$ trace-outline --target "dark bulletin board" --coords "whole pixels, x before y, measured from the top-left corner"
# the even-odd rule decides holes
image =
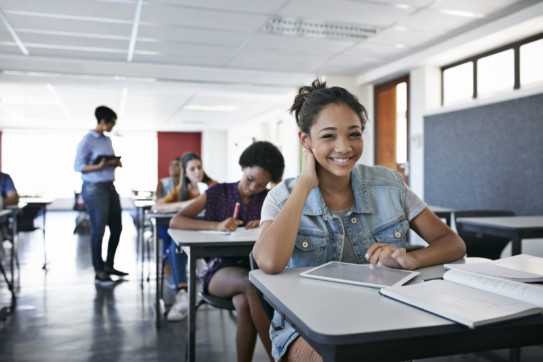
[[[424,199],[428,204],[456,209],[511,209],[518,215],[543,215],[543,93],[533,96],[452,112],[427,116],[424,119]]]

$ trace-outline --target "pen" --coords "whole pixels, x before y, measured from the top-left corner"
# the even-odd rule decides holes
[[[236,202],[234,211],[233,216],[234,219],[237,219],[239,211],[240,205],[240,203],[238,202]]]

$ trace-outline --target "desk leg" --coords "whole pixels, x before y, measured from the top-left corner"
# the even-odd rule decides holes
[[[196,295],[196,258],[192,252],[189,252],[189,281],[188,285],[189,297],[188,323],[187,340],[187,347],[186,355],[189,362],[195,362],[195,331],[196,317],[195,313]]]
[[[44,204],[42,207],[42,217],[43,223],[42,230],[43,238],[44,258],[44,263],[42,267],[43,270],[47,271],[47,262],[46,243],[46,207]]]
[[[512,239],[512,256],[516,255],[521,254],[521,239],[519,234],[517,232],[514,237]]]
[[[510,349],[510,362],[519,362],[520,360],[520,347],[514,347]]]
[[[144,212],[143,208],[139,207],[137,208],[138,218],[138,233],[137,231],[138,244],[141,249],[141,286],[143,289],[144,277],[145,254],[144,243],[144,239],[143,235],[144,231]]]
[[[17,231],[17,215],[13,215],[12,229],[11,232],[12,241],[11,252],[10,265],[11,281],[11,285],[14,285],[15,276],[14,272],[15,268],[14,269],[15,261],[14,259],[16,255],[15,247],[16,243],[15,237],[16,239]]]
[[[160,260],[161,255],[159,242],[160,242],[158,231],[158,226],[155,221],[153,224],[153,229],[155,253],[155,263],[156,281],[155,286],[156,284],[156,291],[155,289],[156,295],[155,299],[156,329],[160,328],[161,311],[160,304],[161,300],[160,283],[161,281],[159,276]]]

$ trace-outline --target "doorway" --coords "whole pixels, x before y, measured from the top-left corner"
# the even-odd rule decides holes
[[[409,116],[409,76],[406,76],[375,86],[374,90],[375,108],[375,165],[384,166],[399,172],[403,175],[405,183],[409,184]]]

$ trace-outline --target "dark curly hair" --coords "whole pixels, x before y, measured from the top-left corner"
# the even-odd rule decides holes
[[[271,143],[266,141],[259,141],[252,144],[244,150],[239,159],[239,165],[242,167],[252,167],[257,166],[267,171],[271,176],[271,181],[277,183],[281,181],[284,169],[284,159],[279,149]]]
[[[344,104],[351,108],[358,116],[361,122],[362,131],[364,130],[367,119],[367,112],[364,106],[358,100],[358,98],[345,89],[340,87],[333,87],[327,88],[326,83],[317,78],[308,86],[299,87],[299,91],[289,111],[294,114],[298,126],[301,131],[308,134],[317,117],[324,107],[332,103],[339,104]]]

